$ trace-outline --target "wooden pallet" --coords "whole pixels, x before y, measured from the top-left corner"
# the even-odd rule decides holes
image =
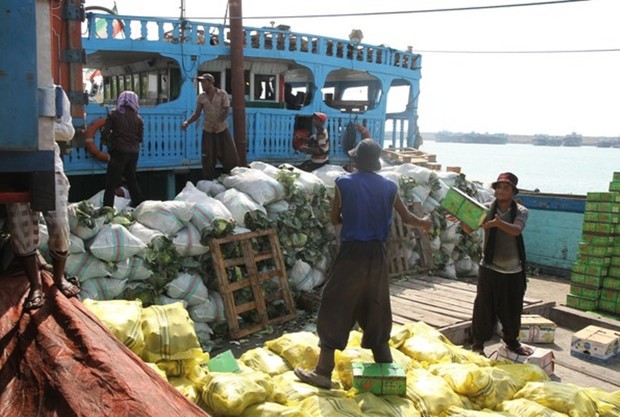
[[[414,148],[405,148],[401,150],[385,149],[382,152],[382,157],[389,160],[394,163],[410,163],[436,170],[441,170],[441,164],[437,163],[435,154],[429,154]]]
[[[292,320],[296,317],[296,312],[276,231],[272,229],[214,239],[209,243],[220,292],[224,301],[225,314],[231,338],[236,339],[261,330],[268,326]]]
[[[399,215],[394,211],[394,218],[390,237],[386,243],[389,261],[388,266],[388,274],[390,278],[411,274],[418,272],[426,272],[435,268],[434,264],[428,235],[415,228],[410,228],[404,225]],[[414,245],[415,250],[420,256],[420,264],[422,268],[417,268],[410,266],[406,256],[406,247],[409,246],[407,242],[414,239],[416,241]],[[413,203],[407,208],[421,218],[424,214],[420,203]]]

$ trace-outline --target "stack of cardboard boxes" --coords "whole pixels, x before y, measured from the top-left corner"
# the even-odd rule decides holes
[[[570,292],[567,297],[567,305],[584,311],[593,310],[600,310],[620,315],[620,172],[615,172],[609,187],[609,192],[592,192],[588,193],[585,207],[582,239],[579,246],[579,252],[577,260],[572,268]]]

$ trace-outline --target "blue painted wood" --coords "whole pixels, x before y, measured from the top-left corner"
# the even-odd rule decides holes
[[[37,61],[37,31],[25,29],[37,27],[36,16],[36,5],[34,0],[3,0],[0,16],[0,49],[2,56],[0,60],[0,94],[3,110],[0,114],[0,151],[35,151],[39,149],[38,130],[39,123]],[[7,173],[10,169],[8,165],[12,160],[11,155],[0,152],[0,170]],[[47,23],[40,27],[50,27]]]
[[[529,208],[534,208],[542,210],[561,211],[579,213],[583,213],[585,209],[585,204],[586,200],[585,196],[573,195],[545,194],[547,193],[519,193],[516,198],[522,201],[522,204]]]
[[[564,269],[570,269],[577,257],[579,244],[582,235],[583,213],[564,211],[532,208],[528,207],[529,215],[527,225],[523,233],[526,247],[527,262],[541,265]]]

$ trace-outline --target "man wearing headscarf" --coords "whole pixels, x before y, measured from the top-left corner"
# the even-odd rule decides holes
[[[398,186],[394,181],[376,173],[381,169],[380,157],[382,149],[374,140],[366,138],[349,152],[358,171],[337,177],[331,216],[333,225],[342,224],[340,236],[341,244],[323,292],[317,320],[317,331],[320,341],[320,352],[317,366],[314,370],[295,369],[295,375],[304,382],[322,388],[331,389],[331,375],[335,365],[335,349],[342,350],[346,347],[350,331],[357,322],[363,331],[361,348],[371,349],[376,363],[392,363],[392,357],[389,345],[392,322],[389,287],[387,250],[385,244],[391,230],[393,210],[397,212],[404,223],[428,231],[432,224],[429,217],[419,218],[408,210],[398,194]]]
[[[139,97],[132,91],[123,91],[118,97],[116,109],[112,110],[108,116],[102,131],[102,138],[108,138],[108,146],[110,158],[108,163],[103,206],[113,207],[115,192],[116,188],[121,185],[124,177],[134,208],[142,202],[142,197],[136,176],[136,169],[138,160],[140,144],[143,140],[144,130],[144,123],[142,118],[139,114]]]

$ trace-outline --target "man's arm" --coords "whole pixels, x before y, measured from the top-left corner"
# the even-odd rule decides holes
[[[189,124],[190,124],[199,119],[202,108],[202,104],[201,104],[197,101],[196,107],[194,112],[191,117],[184,121],[181,126],[181,129],[185,130]]]
[[[341,198],[339,190],[337,186],[335,188],[335,193],[332,205],[330,218],[333,225],[337,225],[342,223],[341,212]]]
[[[404,204],[402,200],[397,193],[394,203],[394,207],[398,214],[401,218],[404,223],[414,227],[418,227],[427,232],[432,228],[432,223],[428,215],[421,218],[410,212]]]
[[[522,222],[516,220],[515,223],[510,223],[502,220],[498,213],[493,219],[483,224],[482,226],[485,230],[494,227],[496,227],[502,231],[510,236],[516,237],[520,235],[524,226]]]

